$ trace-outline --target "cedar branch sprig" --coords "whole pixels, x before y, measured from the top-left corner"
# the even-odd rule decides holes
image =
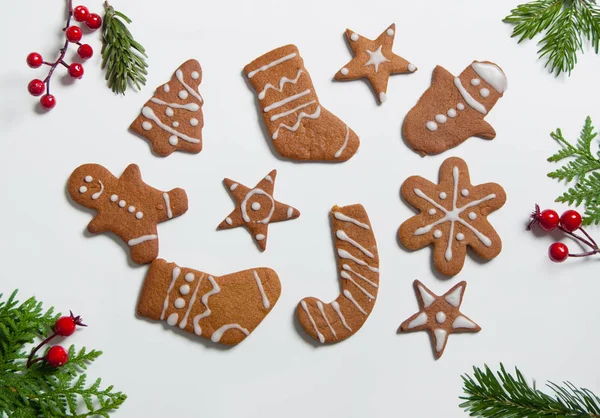
[[[577,62],[577,56],[578,52],[584,53],[584,40],[590,44],[598,55],[600,48],[600,9],[595,0],[535,0],[518,6],[504,19],[505,23],[515,25],[512,36],[518,38],[518,44],[527,39],[531,40],[539,34],[545,33],[539,42],[540,48],[538,52],[539,56],[546,59],[545,67],[557,75],[563,72],[571,73]]]
[[[103,28],[102,69],[106,69],[106,74],[105,78],[108,82],[108,86],[114,92],[120,94],[124,94],[129,83],[140,91],[141,85],[145,85],[148,65],[145,60],[147,57],[144,47],[134,40],[133,36],[126,26],[132,22],[127,16],[120,12],[115,10],[108,2],[104,2],[105,13]]]
[[[469,413],[474,417],[514,418],[519,417],[538,418],[563,417],[600,418],[600,398],[588,389],[578,388],[569,382],[564,382],[562,386],[549,382],[545,385],[552,391],[552,396],[547,394],[536,388],[535,382],[531,386],[526,380],[522,373],[515,367],[516,377],[507,372],[501,362],[499,372],[495,373],[485,364],[485,371],[473,366],[473,377],[467,375],[461,376],[463,380],[465,396],[459,398],[464,401],[459,406]]]

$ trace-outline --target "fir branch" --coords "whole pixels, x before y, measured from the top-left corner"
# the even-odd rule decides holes
[[[485,371],[473,366],[473,378],[468,375],[461,376],[463,380],[465,396],[459,398],[464,401],[459,406],[469,413],[474,417],[514,418],[518,417],[539,418],[562,417],[600,418],[600,398],[587,389],[578,388],[569,382],[564,382],[562,387],[549,381],[546,385],[552,392],[552,396],[547,394],[536,388],[535,384],[529,385],[521,372],[515,367],[515,377],[507,372],[501,362],[499,372],[495,373],[485,364]]]
[[[148,65],[145,60],[147,57],[144,47],[134,40],[133,36],[126,25],[132,22],[127,16],[116,10],[106,1],[104,4],[105,12],[103,23],[102,68],[107,70],[105,78],[113,92],[120,94],[124,94],[129,84],[135,87],[139,91],[142,85],[145,85]]]
[[[577,54],[584,51],[584,40],[591,45],[597,55],[599,53],[600,45],[600,9],[595,0],[535,0],[518,6],[505,18],[503,22],[515,25],[511,36],[518,38],[518,44],[527,39],[531,40],[542,32],[544,35],[538,44],[540,48],[538,52],[539,57],[546,59],[545,67],[557,75],[564,72],[571,73],[577,62]]]

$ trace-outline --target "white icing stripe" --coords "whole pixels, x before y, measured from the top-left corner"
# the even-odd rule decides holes
[[[224,325],[215,331],[213,333],[211,336],[211,340],[216,343],[220,341],[222,337],[225,332],[231,329],[237,329],[239,330],[247,336],[249,335],[249,331],[238,324],[226,324],[228,325]]]
[[[99,183],[101,188],[100,189],[99,191],[93,194],[92,194],[91,198],[94,200],[97,200],[102,194],[104,190],[104,186],[102,182],[103,181],[98,180],[98,184]]]
[[[366,282],[372,286],[376,288],[378,288],[378,284],[368,279],[362,275],[353,270],[351,267],[346,264],[343,264],[342,268],[347,271],[351,272],[358,277]]]
[[[297,111],[307,107],[313,104],[317,103],[316,100],[312,100],[304,104],[297,106],[297,107],[287,111],[277,114],[273,115],[270,119],[271,121],[275,121],[283,117],[287,116],[296,112]]]
[[[366,255],[371,258],[374,258],[374,255],[360,244],[348,236],[345,231],[341,230],[337,230],[336,233],[337,238],[343,241],[347,242],[352,245],[358,249]]]
[[[281,123],[275,132],[272,137],[273,141],[277,139],[279,134],[279,129],[284,128],[288,130],[288,131],[295,132],[297,131],[300,125],[303,118],[312,119],[316,119],[320,117],[321,108],[319,105],[313,114],[308,114],[304,112],[300,112],[297,119],[296,123],[291,127],[285,124]]]
[[[204,277],[204,273],[199,279],[196,287],[193,293],[189,303],[188,308],[182,320],[179,325],[180,329],[184,329],[187,324],[187,321],[191,310],[195,302],[200,285]],[[187,274],[186,276],[186,281],[187,279]]]
[[[446,331],[442,329],[435,329],[434,332],[436,343],[435,347],[437,352],[441,352],[444,347],[446,341],[447,335],[447,331]]]
[[[292,207],[288,207],[287,212],[287,219],[290,219],[292,217],[293,213],[293,209]]]
[[[301,302],[301,306],[306,313],[318,337],[320,342],[323,343],[325,342],[325,338],[324,338],[323,334],[321,334],[317,327],[316,323],[313,318],[308,309],[308,307],[305,301],[303,299]]]
[[[208,279],[212,286],[212,290],[203,295],[201,299],[202,304],[206,307],[205,311],[200,314],[196,315],[193,320],[194,332],[197,335],[202,335],[202,329],[199,323],[200,320],[211,315],[212,312],[209,307],[208,304],[210,296],[220,293],[221,289],[220,288],[212,276],[209,276]]]
[[[298,55],[295,53],[293,53],[273,61],[267,64],[260,67],[259,68],[248,73],[248,78],[253,78],[255,74],[259,72],[263,72],[275,66],[292,59],[296,57]]]
[[[362,308],[354,298],[349,290],[345,289],[343,292],[344,296],[351,301],[358,310],[365,315],[368,315],[366,311]]]
[[[253,271],[254,277],[258,288],[262,298],[262,302],[265,309],[269,309],[270,307],[270,303],[264,290],[261,280],[256,271]]]
[[[347,145],[349,137],[349,128],[346,124],[346,134],[344,142],[338,151],[334,154],[334,158],[339,158],[345,149]]]
[[[164,320],[164,316],[168,307],[169,301],[169,295],[174,286],[175,283],[181,272],[180,268],[176,266],[176,267],[173,268],[172,273],[172,279],[166,293],[166,296],[163,303],[163,308],[160,317],[161,320]]]
[[[468,91],[464,88],[459,78],[457,76],[454,80],[454,84],[461,94],[467,104],[471,106],[474,109],[483,114],[487,114],[487,110],[484,105],[480,103],[470,95]]]
[[[143,116],[154,121],[157,125],[165,131],[182,139],[188,142],[193,143],[200,143],[200,140],[195,138],[190,137],[166,125],[158,118],[150,107],[146,106],[142,110]]]
[[[296,100],[309,94],[311,90],[307,88],[307,90],[289,97],[277,102],[275,102],[268,106],[263,109],[263,112],[266,113],[272,110],[280,107],[292,101]]]
[[[302,69],[298,69],[297,75],[294,79],[290,79],[285,76],[281,77],[279,83],[279,89],[269,83],[266,84],[262,91],[258,95],[258,99],[263,100],[264,99],[268,90],[271,89],[275,90],[279,92],[283,92],[283,87],[288,83],[295,85],[298,81],[303,71]]]
[[[138,245],[147,241],[155,240],[159,237],[157,235],[151,234],[152,235],[147,235],[141,236],[137,238],[129,240],[128,243],[129,247]]]
[[[506,76],[502,70],[497,66],[490,63],[474,62],[472,65],[473,70],[484,80],[494,88],[498,93],[503,94],[507,89],[507,80]]]
[[[374,272],[379,272],[379,269],[371,266],[362,260],[355,257],[351,254],[345,250],[341,249],[338,249],[337,252],[340,257],[345,259],[349,259],[353,261],[359,265],[366,267],[370,270]]]
[[[321,301],[317,301],[317,306],[320,312],[328,327],[332,333],[335,338],[337,339],[337,335],[335,331],[332,327],[325,313],[323,305]]]
[[[341,311],[339,303],[337,301],[333,301],[331,304],[332,307],[340,319],[343,325],[348,331],[352,332],[352,329],[347,323],[344,316]]]
[[[178,80],[192,96],[194,96],[201,103],[203,103],[203,99],[198,92],[197,92],[193,89],[187,84],[185,82],[183,78],[183,73],[179,68],[176,72],[176,76]]]
[[[167,106],[173,108],[182,109],[194,112],[199,110],[200,106],[196,103],[188,103],[181,105],[182,104],[172,103],[168,103],[157,98],[153,97],[149,100],[154,103]]]
[[[166,209],[168,218],[170,219],[174,216],[173,215],[170,203],[170,198],[167,192],[163,193],[163,198],[165,202]]]
[[[347,280],[351,282],[353,284],[366,296],[371,300],[375,299],[375,296],[372,295],[365,289],[354,280],[350,275],[350,274],[343,270],[340,274],[342,278]]]
[[[412,329],[426,324],[428,319],[427,315],[425,312],[421,312],[419,315],[408,324],[408,329]]]
[[[349,222],[351,223],[367,230],[370,230],[369,224],[363,223],[340,212],[334,212],[334,217],[338,220],[345,222]]]

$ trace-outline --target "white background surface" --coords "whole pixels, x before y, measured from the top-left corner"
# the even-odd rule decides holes
[[[85,37],[97,53],[85,66],[85,77],[71,84],[60,67],[53,83],[58,106],[48,114],[39,114],[25,87],[31,78],[44,78],[45,69],[31,70],[24,64],[27,53],[37,51],[50,60],[62,44],[63,6],[62,1],[6,1],[0,19],[3,58],[0,70],[0,182],[2,215],[0,219],[1,291],[7,293],[19,287],[21,300],[33,295],[63,311],[81,313],[90,327],[63,342],[103,349],[105,354],[89,370],[90,377],[100,376],[130,396],[117,416],[246,417],[466,417],[458,407],[462,375],[474,364],[517,366],[539,382],[565,379],[600,392],[597,362],[600,281],[597,259],[551,264],[545,253],[555,237],[524,232],[527,217],[535,202],[564,211],[553,199],[566,189],[544,175],[555,167],[544,160],[558,148],[548,133],[560,126],[569,139],[575,139],[588,113],[600,125],[598,82],[599,58],[588,50],[570,78],[547,76],[533,42],[518,46],[509,36],[511,27],[500,21],[518,1],[280,1],[115,1],[115,6],[135,20],[130,29],[148,50],[150,70],[146,89],[117,98],[104,86],[99,57],[99,32]],[[110,235],[83,236],[91,215],[67,201],[65,182],[75,166],[97,161],[119,176],[129,162],[139,163],[145,182],[160,189],[185,188],[191,205],[186,215],[160,225],[161,258],[218,275],[258,266],[270,266],[279,273],[284,290],[274,310],[247,340],[233,349],[223,349],[135,317],[136,301],[147,267],[131,265],[125,250]],[[468,256],[462,273],[450,280],[436,277],[430,266],[430,248],[409,254],[396,242],[397,227],[414,212],[398,197],[402,181],[414,173],[436,181],[440,162],[452,155],[467,160],[474,184],[495,180],[507,190],[508,202],[489,218],[503,239],[504,249],[497,259],[483,264]],[[240,73],[244,65],[265,52],[291,42],[298,46],[323,105],[347,122],[362,138],[359,152],[345,164],[294,163],[280,160],[272,153],[259,125],[254,95]],[[376,233],[381,260],[381,285],[376,307],[361,331],[343,343],[315,348],[294,325],[294,306],[306,295],[332,301],[340,292],[327,213],[332,205],[364,204]],[[440,156],[421,158],[404,144],[399,134],[403,117],[429,85],[432,70],[437,63],[457,75],[475,59],[497,61],[508,75],[509,89],[486,119],[499,133],[494,141],[471,139]],[[177,152],[166,158],[153,156],[147,143],[126,130],[156,86],[168,80],[181,62],[196,57],[203,67],[204,151],[196,156]],[[332,83],[333,74],[352,57],[342,36],[346,27],[373,39],[393,22],[398,25],[394,51],[420,67],[414,75],[391,77],[387,103],[380,107],[365,82]],[[443,358],[434,362],[427,333],[395,334],[400,323],[418,310],[411,282],[417,278],[439,294],[463,279],[469,283],[461,310],[484,328],[480,334],[452,335]],[[244,228],[216,232],[216,227],[235,205],[220,181],[227,176],[251,187],[274,167],[279,170],[274,197],[301,210],[299,220],[271,225],[267,252],[261,254]],[[86,4],[94,11],[101,11],[100,0]],[[599,228],[589,230],[600,239]]]

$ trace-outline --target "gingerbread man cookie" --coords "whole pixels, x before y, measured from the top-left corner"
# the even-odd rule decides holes
[[[199,88],[202,78],[202,70],[198,61],[191,59],[182,64],[175,72],[170,81],[158,87],[153,97],[145,103],[140,114],[129,127],[132,131],[149,140],[154,151],[161,156],[167,156],[177,150],[198,153],[202,150],[202,143],[203,113],[201,109],[204,102],[199,92]]]
[[[435,358],[439,359],[442,355],[445,349],[449,335],[455,333],[478,333],[481,329],[479,326],[459,311],[461,306],[466,286],[466,282],[462,281],[455,286],[442,296],[437,296],[426,287],[419,281],[415,279],[414,286],[420,310],[420,311],[402,323],[398,331],[404,332],[427,331],[430,336],[433,348]]]
[[[434,246],[433,259],[436,269],[445,275],[451,276],[459,273],[464,265],[467,246],[471,247],[475,253],[486,260],[490,260],[500,253],[502,246],[500,238],[487,219],[488,215],[503,206],[506,200],[505,190],[497,183],[487,183],[475,186],[471,184],[467,164],[460,158],[453,157],[444,161],[440,167],[439,184],[435,184],[419,176],[409,177],[402,185],[401,194],[406,201],[421,212],[406,221],[399,228],[399,239],[410,250],[420,249],[431,244]]]
[[[74,202],[98,212],[87,228],[90,233],[96,234],[108,231],[114,233],[129,245],[131,259],[138,264],[147,264],[157,257],[159,248],[157,230],[157,224],[183,214],[188,210],[188,204],[186,192],[179,188],[164,193],[149,186],[142,181],[140,170],[137,165],[132,164],[127,167],[120,178],[116,177],[104,167],[97,164],[85,164],[74,170],[68,181],[68,191]]]
[[[439,154],[460,144],[472,136],[476,136],[486,139],[495,139],[496,131],[483,119],[503,95],[507,88],[507,80],[506,76],[500,67],[492,62],[484,61],[475,61],[457,77],[438,65],[434,70],[431,85],[407,115],[403,125],[403,134],[408,144],[416,151],[422,154]]]
[[[162,259],[156,259],[152,263],[145,279],[137,306],[137,315],[154,320],[164,320],[169,325],[225,345],[235,345],[241,342],[257,327],[273,308],[279,298],[281,291],[281,285],[277,274],[269,268],[257,268],[221,276],[214,276],[204,272],[178,266],[174,263],[168,263]]]
[[[336,73],[334,77],[335,80],[354,80],[362,78],[366,78],[372,87],[380,103],[384,103],[387,99],[386,93],[390,74],[414,73],[417,69],[416,66],[403,58],[393,53],[392,49],[396,31],[395,24],[391,24],[375,41],[361,36],[349,29],[346,30],[346,37],[350,47],[354,55],[353,59]]]

